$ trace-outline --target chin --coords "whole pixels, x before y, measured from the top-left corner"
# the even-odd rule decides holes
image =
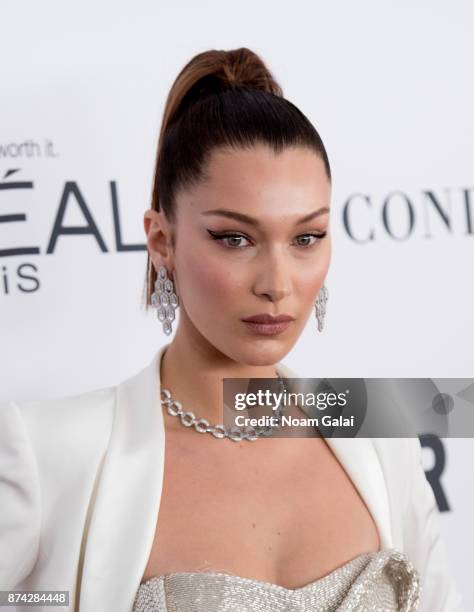
[[[293,345],[286,341],[274,339],[255,339],[244,341],[240,347],[235,351],[239,355],[234,359],[240,363],[252,366],[264,366],[273,365],[281,361],[290,351]]]

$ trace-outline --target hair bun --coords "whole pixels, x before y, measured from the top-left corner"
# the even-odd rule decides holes
[[[278,96],[283,96],[283,92],[280,86],[261,58],[256,53],[245,47],[232,50],[208,50],[193,57],[182,69],[178,75],[172,87],[166,104],[163,123],[166,127],[172,122],[187,108],[199,100],[216,93],[229,89],[241,87],[259,90],[274,94]]]
[[[222,68],[216,72],[216,77],[222,80],[223,84],[227,84],[229,87],[238,86],[261,90],[281,96],[283,95],[282,89],[273,76],[263,61],[256,53],[245,47],[243,47],[222,53],[226,54],[222,57]]]

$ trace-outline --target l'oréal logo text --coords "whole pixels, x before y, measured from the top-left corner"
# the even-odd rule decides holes
[[[17,174],[21,170],[13,169],[5,172],[0,183],[0,242],[1,290],[6,296],[15,290],[27,293],[37,291],[40,286],[37,266],[29,261],[11,265],[11,258],[24,257],[31,258],[45,254],[50,255],[54,254],[59,242],[68,239],[72,236],[87,236],[89,240],[93,238],[100,252],[119,252],[146,251],[146,243],[128,244],[124,242],[122,235],[117,185],[116,181],[109,181],[111,216],[111,222],[113,226],[114,244],[107,244],[77,181],[66,181],[60,189],[58,202],[52,217],[51,230],[45,239],[44,245],[27,243],[21,240],[22,233],[18,224],[29,223],[25,210],[31,202],[26,201],[34,194],[35,182],[28,180],[15,180]],[[79,212],[85,221],[80,225],[66,225],[64,221],[67,213],[72,208]],[[13,228],[16,244],[5,249],[3,236],[10,235]],[[21,210],[18,210],[17,198],[9,197],[19,192],[25,195],[25,203]]]

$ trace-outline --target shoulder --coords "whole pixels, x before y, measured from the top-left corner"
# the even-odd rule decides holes
[[[391,494],[394,502],[397,506],[404,506],[410,502],[413,489],[419,482],[421,478],[425,478],[421,460],[422,458],[420,441],[418,437],[404,437],[402,438],[373,438],[372,442],[380,462],[384,475],[387,487]]]
[[[116,394],[116,386],[110,386],[80,393],[45,399],[28,401],[12,401],[8,404],[14,404],[21,413],[25,419],[33,420],[40,415],[42,419],[55,419],[64,420],[70,418],[76,419],[85,418],[92,418],[112,409],[112,405]]]
[[[35,456],[40,470],[43,465],[48,465],[48,471],[55,466],[58,473],[65,467],[86,463],[105,450],[112,427],[115,407],[116,387],[110,386],[77,394],[42,400],[24,401],[12,401],[0,407],[0,429],[9,430],[14,439],[21,437],[24,446],[28,446]]]
[[[20,466],[28,464],[38,472],[41,478],[45,473],[59,475],[80,469],[80,466],[92,462],[105,451],[112,427],[115,403],[116,387],[112,386],[72,395],[43,400],[3,402],[0,406],[0,446],[3,460],[2,465]]]
[[[421,459],[421,447],[419,438],[415,436],[413,437],[389,438],[372,438],[373,444],[380,458],[389,465],[397,464],[399,469],[404,467],[408,468],[414,463],[420,463]]]
[[[111,428],[115,402],[116,386],[94,390],[78,394],[41,400],[25,401],[11,401],[0,405],[0,422],[4,428],[23,430],[23,434],[27,436],[31,444],[35,447],[48,445],[51,450],[58,445],[64,448],[64,443],[70,443],[74,446],[78,441],[87,446],[87,441],[104,435]]]

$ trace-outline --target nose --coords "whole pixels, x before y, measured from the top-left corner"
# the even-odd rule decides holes
[[[261,297],[272,302],[278,302],[291,294],[291,284],[290,267],[284,256],[274,255],[270,257],[262,259],[261,266],[254,285],[253,291],[256,296]]]

